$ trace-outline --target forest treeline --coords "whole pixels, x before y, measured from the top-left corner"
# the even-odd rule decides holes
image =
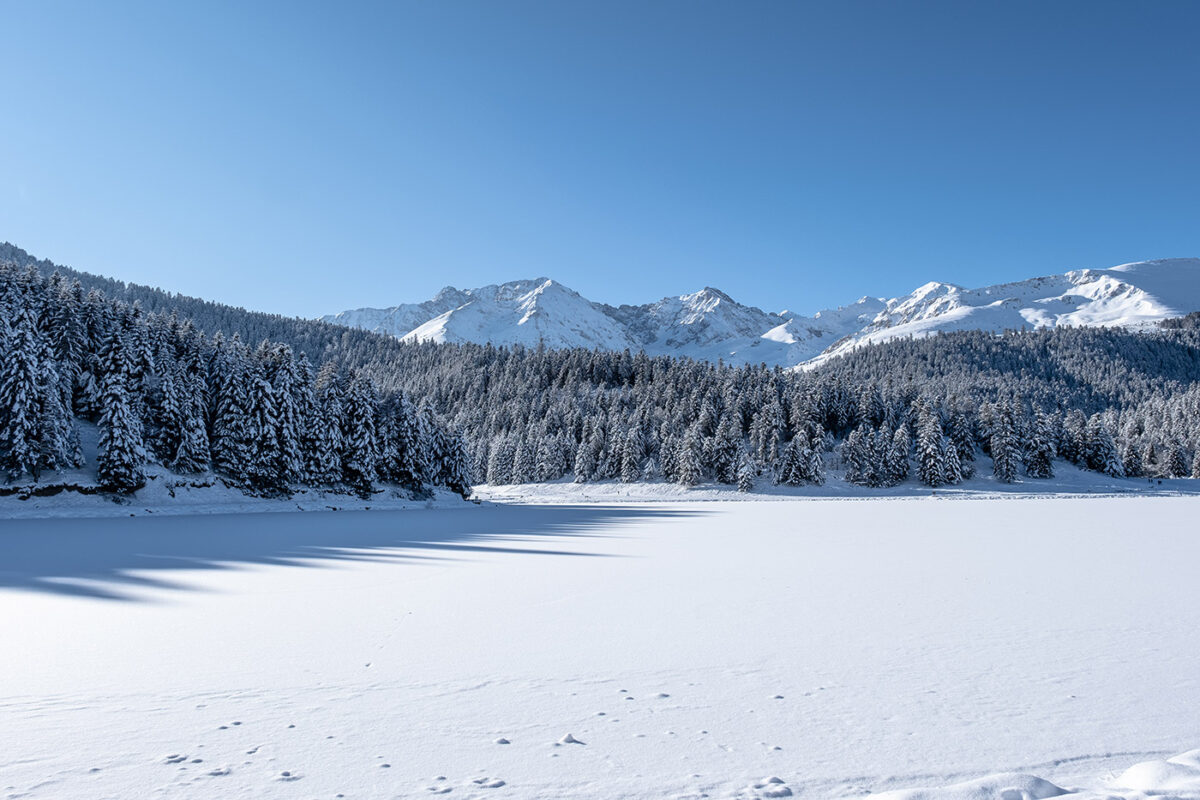
[[[138,305],[114,300],[58,273],[43,277],[36,268],[0,265],[0,345],[6,358],[0,368],[0,467],[11,481],[84,466],[78,420],[96,423],[100,432],[95,469],[100,486],[116,492],[131,492],[146,484],[145,465],[152,460],[182,474],[212,471],[252,493],[279,496],[298,486],[330,487],[370,495],[377,481],[400,486],[419,496],[440,485],[467,495],[470,491],[468,454],[463,439],[440,422],[430,406],[412,402],[400,392],[379,390],[366,374],[328,360],[318,369],[287,343],[264,340],[253,346],[218,332],[210,337],[176,314],[146,313]]]
[[[862,347],[808,372],[758,366],[738,367],[637,353],[473,345],[407,344],[385,336],[317,322],[256,313],[65,270],[26,258],[5,272],[7,283],[45,283],[38,316],[48,342],[57,342],[53,317],[65,292],[73,307],[104,308],[112,321],[88,339],[85,366],[71,376],[73,414],[104,423],[105,375],[130,359],[133,377],[122,379],[148,457],[174,468],[208,466],[250,487],[273,491],[298,482],[367,486],[353,454],[355,436],[368,429],[375,447],[374,476],[405,485],[455,485],[566,480],[663,480],[689,485],[713,480],[748,490],[757,484],[820,484],[833,469],[850,482],[873,487],[916,481],[939,487],[984,472],[1001,481],[1049,477],[1063,460],[1112,476],[1200,477],[1200,330],[1190,317],[1145,333],[1096,327],[993,333],[963,331]],[[248,431],[227,437],[222,407],[229,385],[234,392]],[[179,447],[191,429],[197,445],[207,436],[208,460],[179,460]],[[411,435],[420,441],[417,478],[390,453],[406,452]],[[180,416],[161,411],[171,393],[194,412]],[[182,378],[158,366],[154,350],[166,340],[163,363],[178,365]],[[22,329],[5,301],[6,338]],[[323,469],[316,453],[337,453],[340,467]],[[229,458],[226,441],[248,442],[245,451]],[[260,409],[282,407],[283,426]],[[114,327],[155,333],[120,334],[110,347]],[[337,424],[320,424],[328,412],[337,417]]]

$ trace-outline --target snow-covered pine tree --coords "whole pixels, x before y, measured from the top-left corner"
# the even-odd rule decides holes
[[[740,449],[738,459],[738,478],[737,487],[739,492],[746,493],[753,491],[757,471],[755,467],[754,460],[745,449]]]
[[[186,405],[182,419],[182,433],[179,446],[169,465],[174,471],[182,473],[196,473],[205,471],[209,467],[210,455],[208,435],[204,421],[205,395],[202,379],[198,376],[182,376],[181,381],[186,392]]]
[[[272,367],[268,373],[275,405],[277,456],[276,472],[282,484],[286,485],[302,481],[305,472],[304,443],[303,431],[308,422],[306,415],[310,410],[302,406],[305,382],[291,348],[281,343],[268,346],[264,361]]]
[[[492,440],[488,456],[486,477],[489,484],[494,485],[503,485],[512,483],[511,472],[513,463],[514,449],[510,443],[510,436],[506,434]]]
[[[737,461],[741,436],[734,418],[731,414],[724,414],[718,424],[712,440],[711,453],[711,465],[715,479],[720,483],[727,484],[737,483]]]
[[[26,296],[19,295],[7,300],[13,320],[3,338],[5,357],[0,367],[0,465],[11,480],[27,473],[37,473],[40,453],[39,431],[41,424],[40,379],[42,374],[37,358],[42,349],[38,334],[36,313]]]
[[[1166,477],[1177,478],[1186,477],[1189,471],[1185,451],[1181,444],[1175,443],[1169,450],[1166,458],[1164,470]]]
[[[676,472],[676,479],[679,484],[686,486],[695,486],[702,482],[704,476],[702,459],[703,451],[703,444],[701,432],[698,424],[692,424],[688,429],[681,443],[677,457]]]
[[[847,482],[858,485],[869,486],[872,478],[870,467],[870,462],[873,454],[869,445],[870,435],[864,426],[860,426],[852,431],[841,446],[840,456],[844,467],[844,478]]]
[[[266,377],[260,363],[254,362],[246,375],[249,385],[247,409],[247,430],[250,443],[250,456],[245,468],[245,478],[249,487],[259,492],[270,494],[286,492],[288,487],[281,470],[281,455],[278,436],[279,424],[275,392]]]
[[[823,436],[819,431],[811,444],[802,451],[802,477],[807,483],[818,486],[824,485],[826,477],[824,460],[821,453],[820,443]]]
[[[804,444],[800,437],[795,437],[784,446],[776,466],[775,485],[782,485],[797,486],[804,484],[803,473],[803,460],[802,451]]]
[[[219,333],[213,340],[214,354],[212,366],[213,405],[210,445],[213,469],[239,482],[245,479],[246,471],[253,456],[249,425],[248,366],[246,354],[238,336],[227,342]]]
[[[1002,483],[1012,483],[1017,480],[1020,451],[1015,432],[1012,411],[1006,407],[1000,410],[993,422],[993,431],[990,438],[990,448],[993,461],[993,476]]]
[[[1029,477],[1039,479],[1048,479],[1054,477],[1052,460],[1054,455],[1054,448],[1052,438],[1051,421],[1048,415],[1039,412],[1036,417],[1029,442],[1025,452],[1025,461],[1026,473]]]
[[[1085,429],[1084,458],[1088,468],[1113,477],[1124,477],[1124,469],[1115,443],[1101,414],[1097,413],[1090,418]]]
[[[910,472],[910,452],[912,448],[912,440],[907,423],[901,423],[896,429],[890,440],[884,462],[883,484],[890,486],[898,485],[908,479]]]
[[[361,496],[368,497],[372,491],[376,473],[377,447],[375,424],[377,399],[374,385],[363,375],[357,374],[351,380],[346,394],[343,435],[342,464],[344,482]]]
[[[341,483],[343,478],[342,460],[344,419],[343,384],[335,364],[327,361],[318,372],[315,387],[314,421],[306,463],[307,480],[312,484],[319,486],[335,486]]]
[[[635,482],[641,478],[643,455],[643,449],[642,438],[639,431],[636,427],[630,427],[625,436],[623,447],[620,480],[625,483]]]
[[[970,479],[975,474],[975,437],[970,423],[964,413],[957,412],[950,417],[947,434],[956,450],[959,463],[959,473],[963,479]]]
[[[1159,454],[1153,439],[1149,439],[1142,451],[1141,458],[1142,470],[1145,475],[1150,477],[1154,477],[1160,474]]]
[[[172,361],[162,365],[162,372],[155,390],[156,400],[151,404],[152,412],[152,424],[146,435],[147,443],[159,461],[164,464],[170,464],[174,459],[181,445],[184,428],[184,419],[188,405],[187,387],[177,363]]]
[[[390,479],[418,494],[426,492],[433,476],[429,474],[429,455],[427,451],[433,442],[425,441],[427,434],[423,430],[419,413],[405,394],[401,393],[393,399],[387,408],[386,413],[390,420],[391,446],[389,450],[390,462],[387,468]]]
[[[935,488],[954,481],[948,474],[944,441],[945,437],[937,414],[930,406],[924,405],[921,411],[917,434],[916,453],[918,478],[924,484]]]
[[[146,480],[143,466],[145,457],[140,424],[136,419],[126,386],[129,377],[121,369],[107,371],[103,379],[97,471],[100,485],[109,491],[128,493],[144,487]],[[123,359],[114,359],[111,363],[122,363]]]
[[[1065,459],[1074,463],[1082,465],[1086,463],[1086,435],[1087,419],[1079,409],[1073,409],[1067,413],[1063,423],[1060,440],[1057,449],[1060,455]]]
[[[536,477],[536,457],[534,445],[524,438],[520,438],[515,449],[511,478],[512,483],[522,484],[533,483]]]
[[[1126,477],[1143,477],[1145,474],[1139,450],[1133,442],[1127,442],[1124,446],[1121,453],[1121,458],[1125,471]]]
[[[447,488],[465,498],[472,494],[472,480],[466,444],[459,432],[447,430],[444,426],[437,426],[430,431],[429,454],[430,463],[427,467],[431,481]]]
[[[582,483],[592,480],[596,472],[598,464],[598,454],[590,435],[578,444],[573,469],[575,483]]]
[[[39,405],[37,438],[38,444],[37,471],[57,471],[74,466],[82,460],[70,399],[59,372],[59,364],[51,348],[48,338],[43,335],[39,337],[42,349],[37,362],[39,370],[37,400]]]

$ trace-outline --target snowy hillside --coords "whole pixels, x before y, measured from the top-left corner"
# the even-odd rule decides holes
[[[412,341],[465,342],[597,348],[612,350],[631,349],[739,364],[763,362],[782,366],[808,365],[864,344],[943,331],[974,329],[992,331],[1065,325],[1140,327],[1200,309],[1200,259],[1163,259],[1094,270],[1088,269],[975,289],[931,281],[908,295],[887,300],[865,297],[850,305],[805,317],[787,312],[773,313],[739,303],[713,287],[643,305],[610,306],[593,302],[545,277],[462,291],[449,286],[430,301],[381,309],[358,309],[324,317],[324,321],[375,331]]]

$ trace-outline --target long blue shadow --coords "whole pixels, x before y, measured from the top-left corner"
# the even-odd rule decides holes
[[[332,562],[361,560],[412,563],[484,552],[594,558],[603,554],[555,548],[549,538],[605,536],[612,525],[631,521],[691,516],[699,512],[612,506],[474,505],[456,509],[236,514],[79,519],[0,520],[0,589],[18,589],[109,600],[146,601],[127,589],[191,589],[170,579],[173,570],[234,569],[244,565],[284,565],[311,568]]]

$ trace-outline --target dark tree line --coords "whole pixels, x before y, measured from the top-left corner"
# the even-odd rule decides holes
[[[77,420],[98,423],[99,439],[96,472],[101,485],[113,491],[131,492],[145,484],[145,463],[157,462],[180,474],[213,471],[254,493],[279,496],[298,486],[350,489],[367,496],[378,482],[399,485],[420,496],[438,485],[466,494],[470,492],[469,467],[464,440],[439,420],[429,405],[416,405],[400,391],[381,391],[362,370],[341,371],[332,360],[317,369],[285,343],[267,341],[251,348],[237,335],[204,335],[193,322],[174,314],[144,313],[139,306],[109,299],[96,290],[86,292],[79,281],[11,266],[0,266],[0,344],[6,357],[0,369],[0,467],[10,480],[83,466]]]
[[[365,485],[359,460],[345,457],[356,438],[405,440],[411,434],[392,420],[412,417],[410,397],[420,400],[427,430],[436,416],[464,435],[465,469],[475,481],[499,483],[558,480],[666,480],[689,485],[711,480],[749,490],[755,483],[818,484],[828,468],[842,470],[846,480],[874,488],[915,480],[930,486],[951,485],[976,474],[992,474],[999,481],[1050,477],[1063,461],[1110,475],[1161,477],[1200,476],[1200,329],[1190,317],[1148,333],[1088,327],[993,334],[965,331],[862,347],[806,373],[762,366],[735,367],[639,353],[469,345],[405,344],[389,337],[317,322],[260,314],[65,270],[55,285],[77,280],[84,289],[110,287],[123,298],[123,314],[187,331],[182,341],[204,341],[204,430],[213,465],[230,476],[266,489],[296,474],[294,457],[251,457],[224,442],[247,441],[244,424],[274,430],[264,450],[292,452],[297,435],[303,452],[340,452],[339,467],[325,467],[309,454],[302,457],[305,479]],[[167,425],[143,410],[158,398],[135,379],[124,390],[138,398],[130,418],[147,433],[152,453],[169,452],[181,434],[154,434],[184,426],[200,450],[199,425]],[[70,399],[88,419],[99,419],[100,407],[88,399],[104,391],[102,367],[71,380],[96,385]],[[188,406],[188,369],[166,381],[175,406]],[[305,385],[280,409],[266,401],[282,386]],[[271,353],[282,347],[314,355],[315,364]],[[251,351],[241,343],[266,335],[277,344]],[[295,416],[311,421],[332,413],[338,424],[294,425]],[[15,251],[44,276],[54,267]],[[91,342],[94,362],[107,353],[103,342]],[[402,462],[381,458],[375,463],[393,463],[392,475],[405,474]],[[112,386],[117,407],[122,387]],[[110,427],[121,431],[119,414]]]

